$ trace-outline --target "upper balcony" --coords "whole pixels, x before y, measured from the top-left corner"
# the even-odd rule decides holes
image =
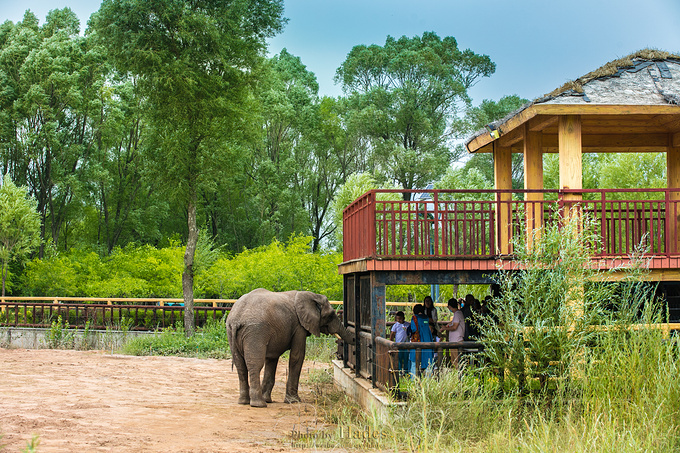
[[[527,238],[531,231],[559,220],[568,208],[577,207],[583,216],[589,216],[600,240],[592,258],[594,266],[607,269],[625,264],[637,250],[646,250],[651,270],[658,270],[655,280],[678,280],[677,271],[680,266],[680,248],[678,244],[678,228],[680,189],[611,189],[581,190],[443,190],[421,191],[376,190],[368,192],[353,202],[344,212],[344,261],[340,268],[341,273],[378,270],[437,270],[441,271],[462,270],[495,271],[503,258],[505,263],[513,258],[513,243]]]

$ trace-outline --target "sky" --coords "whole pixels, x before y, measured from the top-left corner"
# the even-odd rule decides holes
[[[338,96],[342,94],[341,87],[333,82],[335,72],[354,45],[384,44],[387,36],[419,36],[426,31],[433,31],[441,37],[454,36],[462,50],[468,48],[476,53],[488,55],[497,65],[495,74],[478,82],[469,92],[475,105],[486,99],[499,100],[502,96],[515,94],[527,99],[534,99],[613,60],[647,47],[680,53],[680,0],[572,0],[565,2],[550,0],[334,0],[285,0],[285,12],[288,22],[283,32],[269,41],[269,51],[272,56],[284,48],[301,59],[308,69],[316,74],[321,95]],[[77,14],[83,30],[91,14],[98,9],[100,2],[96,0],[0,0],[0,20],[20,21],[26,9],[31,9],[42,23],[49,10],[68,6]]]

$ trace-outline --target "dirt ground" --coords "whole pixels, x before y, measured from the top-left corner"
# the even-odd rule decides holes
[[[283,403],[287,363],[280,361],[273,396],[274,402],[262,410],[237,404],[238,378],[230,360],[198,359],[167,357],[136,357],[91,351],[0,349],[0,446],[1,453],[22,451],[34,435],[39,435],[39,452],[200,452],[291,451],[290,433],[320,428],[308,381],[309,371],[315,364],[306,362],[301,380],[300,395],[305,403],[291,405]]]

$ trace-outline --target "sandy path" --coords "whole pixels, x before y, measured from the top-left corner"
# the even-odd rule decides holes
[[[238,382],[236,371],[231,371],[231,360],[210,360],[164,357],[134,357],[89,351],[0,349],[0,444],[2,453],[22,451],[35,433],[40,437],[39,452],[203,452],[288,451],[292,448],[286,437],[291,431],[317,428],[314,405],[307,403],[291,405],[282,403],[285,390],[286,362],[279,363],[277,381],[273,394],[274,402],[263,410],[237,404]],[[313,401],[306,381],[311,364],[306,362],[301,381],[300,394],[304,401]]]

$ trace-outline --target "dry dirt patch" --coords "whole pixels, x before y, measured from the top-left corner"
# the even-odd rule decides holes
[[[286,436],[295,430],[316,429],[320,427],[310,391],[306,383],[311,364],[306,362],[301,379],[300,394],[306,403],[291,405],[282,403],[284,397],[287,362],[280,362],[273,394],[274,402],[262,410],[237,404],[238,378],[230,360],[200,359],[168,357],[136,357],[89,351],[0,349],[0,428],[2,453],[21,451],[35,434],[40,438],[39,452],[204,452],[289,451],[291,446]]]

